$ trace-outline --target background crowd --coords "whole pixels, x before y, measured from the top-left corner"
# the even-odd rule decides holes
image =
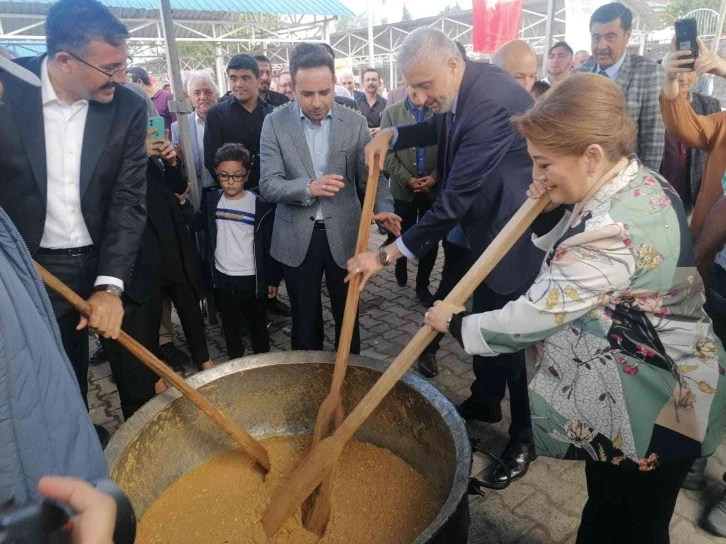
[[[590,147],[567,151],[596,161],[583,175],[601,183],[573,196],[562,181],[562,205],[542,215],[530,234],[519,241],[476,292],[472,309],[480,318],[451,308],[441,323],[441,304],[426,318],[443,333],[451,331],[474,358],[475,380],[470,398],[457,407],[463,418],[491,423],[502,420],[500,404],[509,389],[512,417],[510,440],[501,455],[507,470],[495,465],[487,477],[493,488],[524,476],[542,446],[541,429],[531,421],[544,413],[543,389],[528,390],[524,344],[518,333],[504,342],[500,309],[529,324],[528,340],[543,340],[564,324],[576,345],[585,315],[594,309],[575,305],[593,294],[610,297],[612,292],[583,280],[578,290],[537,292],[550,267],[558,266],[573,236],[602,228],[602,216],[581,210],[604,184],[619,180],[639,197],[648,185],[648,205],[662,213],[646,229],[607,248],[610,258],[671,224],[679,243],[647,246],[635,261],[609,271],[641,297],[622,296],[612,303],[614,310],[668,320],[700,324],[696,354],[655,333],[633,345],[621,371],[632,376],[660,355],[695,370],[700,360],[716,371],[698,378],[702,394],[720,390],[719,338],[726,341],[726,207],[724,192],[726,119],[717,100],[694,92],[699,76],[709,73],[726,78],[726,63],[702,43],[695,67],[676,49],[658,64],[627,50],[633,14],[621,4],[607,4],[592,13],[592,50],[575,52],[563,41],[548,50],[547,79],[538,80],[538,57],[525,41],[508,42],[486,63],[471,62],[462,47],[435,30],[422,29],[410,35],[397,60],[406,84],[387,92],[376,68],[336,73],[333,49],[324,44],[298,44],[287,67],[274,67],[265,55],[235,54],[226,66],[228,89],[219,89],[206,72],[187,74],[182,87],[194,111],[189,117],[191,147],[201,205],[195,210],[182,160],[182,135],[174,95],[127,59],[128,29],[95,0],[60,0],[47,14],[47,55],[15,61],[40,79],[38,88],[0,72],[3,104],[0,108],[0,182],[13,189],[0,192],[0,202],[33,258],[90,302],[92,313],[85,318],[51,292],[52,315],[76,382],[61,381],[58,388],[86,403],[89,358],[87,326],[97,331],[111,366],[126,419],[167,385],[114,341],[122,328],[174,367],[184,366],[187,357],[171,342],[171,308],[175,307],[195,366],[211,368],[203,313],[219,312],[230,358],[245,355],[244,329],[255,354],[269,351],[268,313],[291,317],[291,349],[323,350],[323,279],[328,292],[338,343],[350,273],[369,276],[395,261],[396,283],[408,284],[408,259],[417,259],[415,293],[424,310],[445,297],[526,199],[528,187],[534,197],[549,189],[547,167],[557,179],[558,165],[542,163],[552,142],[535,130],[540,118],[566,128],[578,125],[567,106],[598,124],[620,115],[622,126],[604,127],[597,136],[578,128],[600,151],[592,156]],[[582,542],[591,542],[613,516],[633,515],[632,542],[648,530],[664,543],[679,487],[702,488],[710,437],[677,428],[678,437],[652,432],[664,447],[658,481],[625,477],[640,494],[614,499],[609,493],[617,478],[602,470],[603,462],[628,457],[621,439],[595,444],[605,448],[588,477],[592,502],[583,515]],[[363,195],[368,181],[378,183],[374,219],[389,239],[379,250],[353,256]],[[570,428],[564,442],[578,449],[547,453],[573,459],[594,448],[595,428]],[[32,497],[39,473],[18,468],[0,488],[10,496]],[[419,356],[418,369],[427,379],[438,375],[436,355],[441,335]],[[634,521],[638,501],[660,485],[672,490],[653,501],[650,521]],[[632,447],[633,472],[656,469],[653,450]],[[710,530],[726,536],[726,498],[709,515]],[[668,428],[662,421],[622,412],[631,428]],[[434,293],[430,281],[440,242],[445,256],[442,278]],[[672,280],[631,274],[644,268],[674,273]],[[723,406],[713,401],[711,426],[723,426]],[[10,399],[26,409],[25,422],[33,420],[30,396]],[[612,106],[599,116],[586,102],[599,99]],[[163,117],[165,135],[148,128],[149,118]],[[84,476],[84,469],[60,465],[58,472]],[[369,181],[369,167],[380,159],[380,177]],[[617,351],[625,353],[621,334],[609,333]],[[626,216],[641,202],[617,202]],[[361,352],[357,322],[350,352]],[[45,452],[70,447],[49,441]],[[557,307],[551,322],[537,319]],[[277,295],[284,284],[290,307]],[[102,444],[109,433],[95,426]],[[678,377],[679,394],[690,388]],[[622,140],[611,152],[609,137]],[[580,268],[570,273],[589,278]]]

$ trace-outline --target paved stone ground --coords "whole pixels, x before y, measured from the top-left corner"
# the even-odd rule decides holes
[[[528,475],[503,491],[487,491],[485,497],[470,497],[472,523],[470,533],[470,543],[518,543],[541,544],[574,542],[581,512],[587,497],[583,463],[557,461],[540,457],[533,465]],[[409,287],[398,287],[391,268],[373,279],[362,296],[360,316],[363,355],[384,361],[391,362],[421,325],[425,309],[417,302],[412,285],[415,275],[415,263],[409,263]],[[696,544],[725,541],[710,535],[698,527],[698,522],[710,504],[719,499],[723,488],[721,476],[726,470],[726,447],[722,446],[708,463],[709,487],[703,492],[681,492],[671,526],[672,544]],[[438,355],[440,374],[433,382],[456,404],[469,395],[469,386],[473,380],[470,359],[449,336],[443,343]],[[92,420],[113,432],[122,422],[118,397],[107,362],[91,369],[89,396]],[[508,407],[504,407],[505,420],[496,425],[475,424],[470,426],[471,433],[480,439],[490,451],[498,453],[507,441]],[[225,342],[219,326],[208,326],[207,333],[209,352],[216,363],[227,361]],[[289,320],[275,317],[270,330],[273,350],[289,350]],[[334,329],[326,298],[325,303],[326,349],[333,350]],[[434,287],[438,282],[443,256],[441,251],[432,279]],[[184,346],[183,334],[174,315],[176,330],[175,345]],[[373,235],[372,246],[382,243],[382,237]],[[475,458],[475,471],[482,468],[482,461]],[[194,369],[188,368],[185,375],[193,373]],[[92,339],[92,352],[97,344]]]

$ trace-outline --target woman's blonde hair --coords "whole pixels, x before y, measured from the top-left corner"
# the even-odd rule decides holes
[[[528,111],[511,119],[516,129],[537,146],[556,154],[576,156],[583,155],[590,145],[597,144],[604,150],[607,159],[614,162],[635,152],[637,135],[636,125],[625,110],[624,96],[619,86],[611,80],[601,75],[589,73],[578,73],[571,75],[552,89]]]

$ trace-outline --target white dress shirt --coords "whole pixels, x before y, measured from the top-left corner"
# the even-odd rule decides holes
[[[201,183],[203,188],[217,187],[217,184],[208,169],[204,167],[204,136],[206,125],[206,121],[199,117],[198,113],[194,112],[193,117],[195,124],[195,129],[197,148],[202,166],[201,171]]]
[[[48,249],[68,249],[94,245],[84,220],[81,208],[80,179],[82,149],[89,104],[87,100],[79,100],[71,105],[59,99],[51,83],[48,73],[48,62],[47,58],[42,61],[41,72],[41,90],[45,138],[47,194],[46,220],[40,247]],[[99,275],[94,285],[113,284],[123,289],[123,283],[120,279]]]
[[[622,57],[616,62],[607,69],[602,69],[596,62],[595,69],[595,73],[604,72],[610,79],[615,80],[617,77],[622,66],[623,65],[626,53],[624,53]]]

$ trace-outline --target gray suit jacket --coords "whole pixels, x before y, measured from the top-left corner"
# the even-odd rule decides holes
[[[665,78],[663,68],[654,62],[642,56],[632,54],[628,51],[615,81],[619,84],[625,96],[626,110],[637,125],[638,133],[637,154],[643,164],[655,172],[659,171],[663,156],[665,145],[665,129],[660,110],[659,97]],[[592,59],[579,68],[577,72],[597,72],[597,63]]]
[[[260,190],[266,200],[277,203],[271,250],[272,257],[287,266],[296,267],[301,265],[307,253],[313,231],[316,205],[321,205],[331,252],[338,266],[345,269],[347,261],[354,254],[361,212],[361,206],[354,183],[357,178],[364,189],[368,176],[368,170],[365,164],[364,149],[370,138],[365,118],[359,113],[335,103],[332,108],[332,121],[326,173],[345,176],[345,186],[334,198],[312,199],[306,185],[316,177],[297,103],[292,102],[278,108],[265,119],[261,135],[260,162],[261,169]],[[393,201],[387,180],[381,175],[378,181],[375,212],[393,212]]]
[[[391,184],[391,192],[394,199],[410,202],[414,200],[414,191],[408,186],[408,182],[411,177],[418,177],[416,165],[416,147],[396,150],[388,153],[385,160],[385,165]],[[405,100],[386,108],[383,112],[381,122],[381,128],[413,124],[417,121],[408,108]],[[430,175],[437,179],[437,145],[426,147],[426,156],[424,168],[425,175]],[[438,182],[427,195],[431,201],[435,200],[441,190]],[[427,119],[433,115],[430,111],[426,116]]]
[[[200,195],[202,190],[202,175],[204,167],[204,156],[203,151],[199,149],[197,141],[197,128],[194,116],[190,114],[188,123],[190,128],[193,156],[197,180],[199,187]],[[181,131],[178,121],[174,121],[171,126],[171,139],[173,144],[181,144]]]

